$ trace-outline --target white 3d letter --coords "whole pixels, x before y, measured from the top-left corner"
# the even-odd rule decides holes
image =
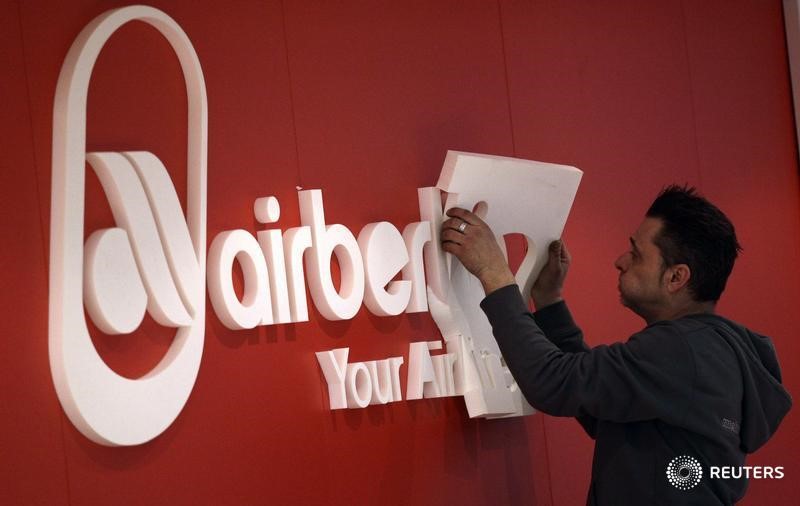
[[[547,259],[547,245],[561,235],[582,175],[581,171],[573,167],[495,156],[448,151],[437,186],[447,194],[446,208],[457,206],[469,209],[484,201],[487,209],[483,218],[497,236],[499,243],[504,246],[503,235],[521,233],[527,240],[527,253],[515,275],[522,294],[527,297],[539,271]],[[427,273],[433,294],[449,308],[443,311],[435,310],[433,301],[429,300],[431,311],[447,342],[448,350],[456,354],[456,388],[463,393],[470,416],[520,416],[532,410],[524,401],[515,385],[506,385],[505,369],[500,360],[501,355],[488,321],[478,307],[484,295],[480,282],[465,270],[453,256],[448,272],[450,293],[436,289],[437,277]],[[434,231],[438,231],[437,219],[441,219],[435,197],[425,189],[420,189],[421,216],[435,224]],[[426,254],[426,269],[430,260],[434,268],[441,268],[438,254]],[[435,234],[431,246],[439,243]]]
[[[303,263],[304,252],[312,246],[311,227],[304,226],[289,229],[284,232],[283,239],[285,246],[284,257],[287,274],[291,316],[292,322],[299,322],[308,321],[308,314]]]
[[[302,224],[311,228],[312,246],[306,255],[306,270],[311,294],[315,304],[322,316],[329,320],[346,320],[354,317],[360,308],[363,298],[365,281],[362,257],[356,240],[351,231],[341,224],[326,225],[321,190],[298,191],[301,219]],[[330,261],[334,253],[339,263],[341,278],[341,291],[337,293],[330,271]]]
[[[412,291],[410,300],[405,312],[407,313],[426,312],[428,309],[426,291],[426,284],[424,262],[424,249],[431,240],[430,223],[425,221],[408,224],[402,233],[409,259],[403,269],[403,279],[411,281],[412,285]]]
[[[317,352],[316,356],[324,375],[327,384],[330,404],[330,409],[343,409],[348,407],[345,384],[345,379],[347,368],[347,360],[349,352],[349,348],[341,348],[322,352]]]
[[[208,283],[209,295],[216,313],[224,325],[231,329],[249,329],[261,324],[271,324],[273,320],[267,268],[259,245],[255,238],[244,230],[235,230],[220,233],[214,240],[209,250]],[[232,271],[234,259],[238,259],[243,271],[244,285],[244,296],[240,303],[233,286]]]
[[[370,404],[385,404],[393,401],[393,389],[391,371],[391,359],[376,361],[369,361],[365,363],[369,371],[372,385],[372,396]]]
[[[423,396],[427,398],[441,396],[441,391],[437,382],[433,364],[429,350],[441,349],[442,345],[441,341],[432,341],[428,342],[416,342],[410,343],[409,352],[409,364],[407,384],[407,399],[421,399]]]
[[[346,386],[347,404],[348,408],[363,408],[370,404],[373,394],[373,389],[369,372],[367,366],[362,362],[347,364],[346,381]]]
[[[364,302],[368,309],[377,316],[388,316],[397,315],[403,312],[409,301],[411,293],[411,281],[391,281],[403,268],[408,261],[408,256],[403,238],[400,233],[390,222],[379,222],[366,225],[359,234],[358,243],[363,257],[366,286]]]

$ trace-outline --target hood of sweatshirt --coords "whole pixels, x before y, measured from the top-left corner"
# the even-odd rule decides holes
[[[762,446],[773,434],[792,405],[791,396],[782,384],[781,373],[775,349],[769,338],[751,331],[737,323],[716,315],[693,315],[716,329],[735,352],[742,372],[743,387],[742,414],[740,438],[742,451],[752,453]]]

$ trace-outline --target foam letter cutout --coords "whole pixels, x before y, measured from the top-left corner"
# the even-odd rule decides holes
[[[395,401],[399,401],[402,400],[401,385],[400,381],[399,372],[400,367],[404,362],[403,357],[393,357],[388,359],[390,363],[392,383],[392,396]]]
[[[209,296],[216,313],[224,325],[231,329],[249,329],[261,324],[272,324],[271,299],[269,289],[269,280],[265,261],[258,243],[252,235],[243,230],[233,230],[220,233],[213,241],[209,250],[208,281]],[[232,275],[233,259],[238,259],[242,269],[244,281],[244,295],[241,302],[234,291]]]
[[[255,199],[254,204],[254,214],[258,222],[263,224],[270,223],[274,223],[278,221],[280,217],[280,204],[276,197],[272,196]]]
[[[347,368],[347,360],[349,352],[349,348],[341,348],[333,350],[315,353],[328,386],[328,390],[330,405],[330,409],[343,409],[348,407],[345,383],[345,379]]]
[[[347,364],[346,381],[346,386],[347,404],[348,408],[363,408],[370,404],[373,394],[373,389],[369,372],[367,366],[362,362]]]
[[[391,364],[389,359],[377,361],[369,361],[365,363],[369,371],[372,385],[372,396],[370,404],[385,404],[393,401],[392,389]]]
[[[519,233],[526,237],[528,251],[515,276],[522,293],[527,299],[531,287],[547,259],[547,245],[561,235],[582,175],[581,171],[573,167],[510,158],[449,151],[436,187],[448,193],[445,208],[460,207],[471,209],[481,201],[488,205],[483,219],[491,226],[504,250],[503,235]],[[484,295],[481,283],[453,258],[449,271],[450,293],[431,292],[444,303],[435,310],[429,297],[431,311],[447,342],[448,350],[457,354],[456,385],[464,394],[470,416],[515,416],[531,411],[526,402],[518,412],[520,394],[517,388],[505,384],[505,368],[500,362],[500,352],[488,321],[478,306]],[[433,197],[428,195],[426,212],[434,218],[438,213],[433,207]]]
[[[403,279],[411,281],[412,285],[411,297],[405,311],[407,313],[426,312],[428,308],[427,303],[425,274],[424,267],[424,249],[431,240],[431,234],[430,223],[426,222],[409,223],[402,232],[409,260],[403,268]]]
[[[407,382],[407,391],[406,398],[410,400],[425,397],[438,397],[440,394],[440,389],[436,382],[436,378],[429,350],[441,348],[441,342],[437,341],[429,342],[418,342],[410,343],[409,350],[409,366]]]
[[[411,281],[391,281],[404,267],[409,260],[404,240],[401,234],[391,223],[385,222],[367,224],[359,234],[358,243],[363,258],[365,274],[365,289],[364,303],[371,312],[378,316],[388,316],[397,315],[403,312],[408,304],[411,294]]]
[[[431,356],[436,380],[436,384],[440,386],[440,393],[443,397],[456,395],[453,372],[453,368],[455,361],[455,355],[452,353]]]
[[[436,296],[443,301],[447,300],[449,281],[445,254],[441,247],[440,231],[443,220],[442,199],[440,190],[432,187],[418,188],[418,199],[421,221],[430,223],[430,240],[424,247],[424,262],[428,285]]]
[[[288,284],[291,318],[292,322],[299,322],[308,321],[308,315],[305,280],[304,276],[303,261],[304,252],[312,246],[311,227],[304,226],[289,229],[284,232],[283,241],[286,246],[284,250],[284,257],[288,279]]]
[[[353,318],[360,308],[364,294],[365,277],[362,258],[356,239],[348,229],[340,224],[326,225],[321,190],[298,191],[301,219],[302,225],[311,226],[312,246],[306,255],[306,269],[309,287],[314,303],[324,318],[331,320],[344,320]],[[339,263],[341,277],[340,292],[336,290],[330,273],[330,260],[334,253]]]
[[[289,291],[287,280],[282,232],[278,229],[258,232],[257,237],[269,270],[269,282],[273,305],[273,323],[287,323],[292,322],[289,299]]]

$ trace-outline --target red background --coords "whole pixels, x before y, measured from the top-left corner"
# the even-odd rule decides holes
[[[696,185],[734,219],[744,249],[720,306],[721,312],[775,338],[789,391],[800,391],[796,331],[800,250],[797,154],[780,2],[747,1],[573,2],[544,1],[285,2],[152,2],[179,22],[194,44],[204,70],[209,99],[208,238],[230,229],[259,230],[251,212],[254,198],[275,194],[282,204],[281,229],[299,225],[295,187],[323,188],[328,223],[343,223],[356,233],[364,224],[385,219],[400,227],[417,220],[416,188],[435,184],[447,148],[575,165],[585,172],[565,235],[575,258],[567,295],[591,345],[622,340],[643,324],[617,303],[615,261],[654,195],[665,183],[686,182]],[[469,420],[461,399],[411,401],[360,410],[328,411],[325,383],[312,352],[349,345],[353,361],[406,355],[409,342],[439,338],[428,313],[378,319],[363,309],[351,322],[327,322],[312,308],[310,322],[233,332],[220,325],[209,305],[203,362],[193,393],[176,422],[156,440],[136,448],[104,448],[80,435],[62,412],[50,378],[47,349],[47,276],[53,92],[62,61],[75,36],[93,17],[122,2],[52,0],[0,3],[0,207],[2,246],[0,373],[0,504],[525,504],[569,506],[585,502],[593,446],[574,421],[543,416],[497,421]],[[147,149],[164,161],[184,199],[186,96],[177,60],[157,31],[136,22],[119,30],[100,55],[90,90],[88,150]],[[776,436],[748,463],[786,467],[786,479],[752,481],[745,504],[790,504],[800,493],[800,419],[791,412]],[[137,333],[126,337],[95,336],[95,344],[109,364],[123,374],[139,375],[157,363],[172,335],[148,321]],[[112,224],[108,207],[93,175],[88,177],[86,232]]]

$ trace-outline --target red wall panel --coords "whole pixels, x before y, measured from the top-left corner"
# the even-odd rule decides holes
[[[62,417],[60,405],[55,397],[50,378],[47,345],[47,277],[43,247],[47,235],[43,232],[38,205],[42,191],[37,187],[25,75],[22,70],[25,51],[22,41],[18,5],[7,2],[0,7],[0,74],[0,102],[4,105],[0,125],[0,187],[3,193],[0,203],[0,229],[3,235],[3,246],[0,250],[0,257],[3,273],[0,279],[0,306],[2,310],[2,338],[0,342],[0,384],[2,388],[2,401],[0,405],[0,452],[4,456],[0,461],[0,502],[7,504],[67,504],[68,485],[62,434]]]
[[[20,31],[19,8],[14,2],[0,5],[0,67],[0,96],[4,107],[0,123],[0,186],[4,190],[0,202],[0,226],[5,238],[0,256],[3,268],[0,280],[0,305],[3,309],[3,337],[0,341],[0,384],[3,390],[0,417],[4,434],[0,441],[0,474],[3,478],[0,490],[0,501],[7,504],[68,504],[68,490],[61,422],[61,407],[53,394],[47,351],[47,275],[45,268],[46,258],[42,249],[46,236],[42,231],[38,205],[40,194],[36,183],[26,80],[22,67],[25,52]],[[48,480],[48,486],[41,487],[42,480]]]
[[[656,191],[665,183],[687,181],[700,187],[734,218],[745,248],[722,304],[723,313],[774,336],[790,390],[797,390],[797,345],[792,339],[792,308],[799,298],[797,167],[780,8],[760,2],[575,4],[560,2],[284,2],[154,2],[184,27],[200,57],[209,97],[208,239],[228,229],[263,230],[252,215],[252,200],[274,194],[281,202],[280,229],[299,225],[296,187],[323,189],[327,222],[345,224],[356,234],[365,224],[386,219],[399,227],[417,220],[416,188],[435,184],[447,148],[574,164],[586,172],[565,235],[575,258],[567,293],[592,345],[625,338],[642,324],[617,303],[614,262]],[[3,73],[0,82],[6,112],[0,122],[3,146],[3,203],[4,264],[23,267],[4,271],[2,315],[4,339],[2,445],[15,459],[5,459],[0,487],[3,503],[140,504],[348,503],[431,504],[581,504],[586,496],[592,445],[573,421],[542,416],[494,421],[470,420],[460,399],[412,401],[353,411],[329,411],[325,383],[312,352],[349,345],[353,362],[407,354],[408,342],[440,337],[428,313],[378,319],[363,308],[352,321],[328,322],[311,306],[309,322],[234,332],[222,326],[208,304],[204,357],[192,396],[175,423],[154,441],[136,448],[101,448],[80,435],[62,413],[51,384],[47,354],[47,262],[53,93],[63,57],[79,31],[96,15],[121,3],[39,1],[5,5],[0,20]],[[148,149],[164,161],[183,200],[186,177],[186,100],[179,66],[167,43],[153,29],[135,22],[117,32],[101,54],[90,91],[87,144],[90,150]],[[171,333],[150,321],[132,335],[110,339],[95,332],[95,346],[116,371],[136,377],[157,362],[171,342]],[[777,436],[752,462],[797,467],[797,422],[791,414]],[[775,503],[797,494],[797,480],[753,483],[747,504]],[[87,180],[87,232],[112,223],[102,189],[91,176]]]
[[[484,2],[447,2],[410,4],[362,3],[347,9],[332,3],[286,2],[285,10],[289,66],[296,123],[300,187],[323,189],[328,222],[343,223],[356,232],[367,223],[386,219],[402,229],[405,224],[419,220],[415,188],[434,185],[447,148],[509,154],[511,149],[509,119],[502,56],[502,43],[496,5]],[[485,504],[495,497],[502,502],[533,502],[534,466],[529,459],[523,420],[484,423],[465,420],[461,401],[426,401],[397,404],[371,411],[339,412],[324,417],[328,458],[340,464],[330,470],[330,495],[345,503],[395,501],[413,504],[445,504],[456,498],[469,504]],[[364,309],[350,322],[326,322],[315,312],[311,315],[315,325],[297,325],[319,350],[351,345],[352,361],[405,355],[410,341],[435,339],[439,334],[427,314],[377,319]],[[379,469],[379,478],[354,488],[351,476],[366,476]],[[521,440],[502,436],[508,431],[525,437]],[[336,460],[341,454],[359,455],[352,459]]]
[[[613,9],[602,3],[587,3],[578,8],[572,4],[554,1],[537,3],[503,2],[502,7],[509,76],[516,156],[573,164],[585,172],[564,236],[575,260],[566,287],[568,300],[591,345],[623,340],[643,324],[619,304],[614,259],[628,248],[628,237],[636,229],[650,201],[664,184],[675,181],[696,181],[697,168],[692,121],[691,87],[680,2],[618,2]],[[550,458],[549,463],[555,504],[580,504],[585,498],[591,468],[592,442],[574,420],[545,418]]]
[[[721,311],[772,337],[781,360],[784,384],[795,396],[800,389],[800,369],[795,316],[800,293],[800,272],[796,267],[800,251],[798,181],[796,141],[792,133],[793,123],[790,83],[780,5],[746,2],[732,7],[720,2],[686,5],[687,40],[690,53],[701,182],[708,195],[729,213],[736,226],[744,251],[731,277],[728,289],[720,304]],[[789,413],[781,429],[765,447],[747,460],[750,465],[784,465],[791,469],[797,467],[798,421],[796,408]],[[775,482],[752,480],[745,504],[784,504],[799,492],[797,480],[789,478]],[[747,33],[748,44],[741,41],[742,33]]]

